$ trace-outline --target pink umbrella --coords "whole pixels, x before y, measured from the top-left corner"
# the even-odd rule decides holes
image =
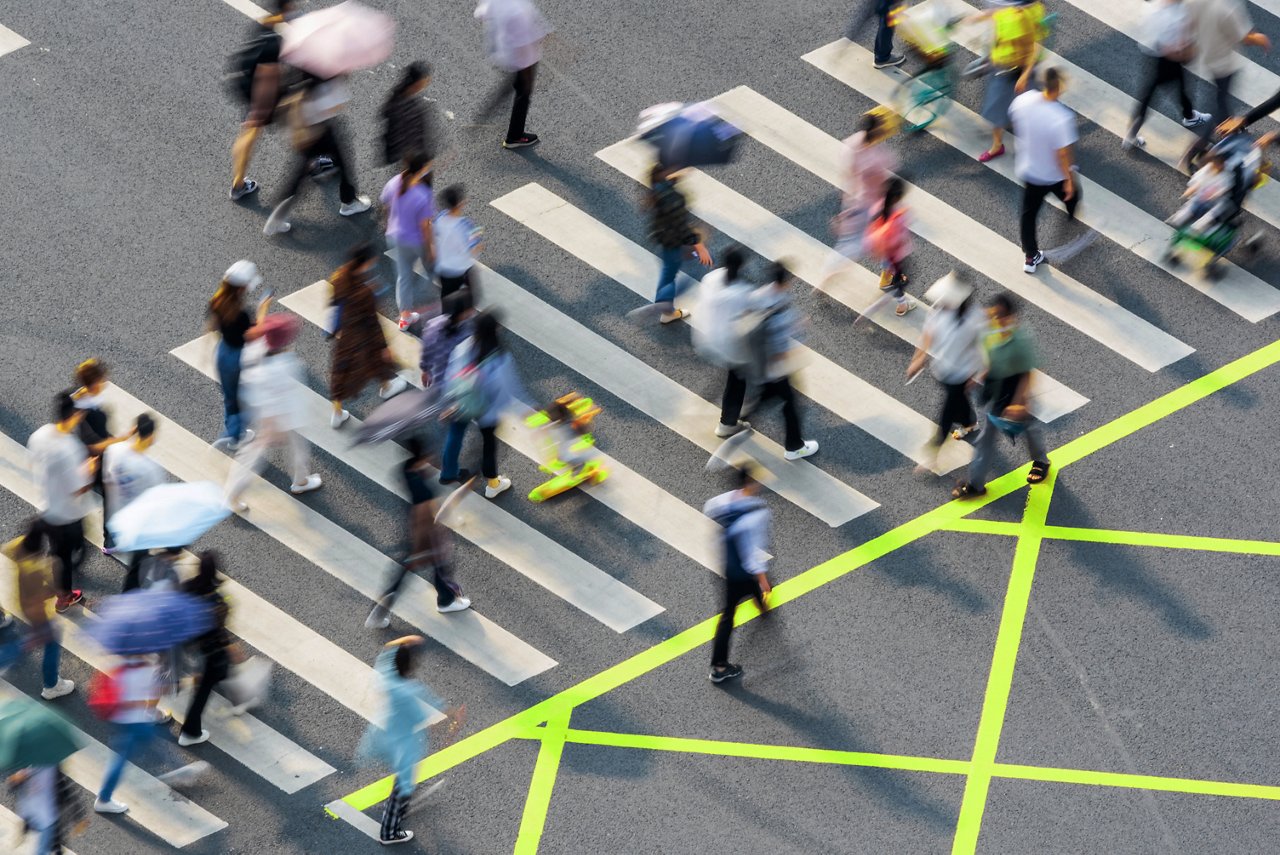
[[[290,23],[285,32],[281,56],[285,62],[323,79],[378,65],[391,56],[394,39],[394,22],[389,16],[351,0],[338,5],[305,14]]]

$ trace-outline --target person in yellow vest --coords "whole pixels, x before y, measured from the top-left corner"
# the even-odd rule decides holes
[[[992,9],[980,13],[974,20],[991,19],[994,30],[994,38],[989,58],[991,65],[981,110],[982,117],[992,125],[992,145],[978,159],[984,163],[1004,154],[1003,135],[1010,122],[1008,108],[1015,96],[1024,91],[1030,85],[1033,70],[1040,51],[1039,43],[1045,34],[1045,12],[1043,4],[1037,0],[1019,0],[1015,5]]]

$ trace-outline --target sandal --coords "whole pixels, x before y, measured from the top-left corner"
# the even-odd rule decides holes
[[[954,430],[951,435],[954,440],[963,440],[968,436],[978,430],[978,426],[976,423],[971,425],[961,427]]]
[[[1046,480],[1049,472],[1050,465],[1048,461],[1033,461],[1032,465],[1026,480],[1028,484],[1039,484]]]
[[[682,309],[677,309],[673,314],[660,316],[659,321],[664,325],[676,322],[690,317],[690,313]]]
[[[980,497],[986,494],[987,490],[985,487],[975,487],[971,484],[967,482],[961,482],[952,490],[951,494],[954,499],[964,499]]]

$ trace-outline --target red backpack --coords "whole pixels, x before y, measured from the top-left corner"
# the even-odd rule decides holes
[[[87,702],[90,709],[96,716],[105,720],[110,720],[117,712],[120,706],[120,694],[119,679],[123,666],[112,671],[106,672],[100,672],[94,675],[89,685]]]

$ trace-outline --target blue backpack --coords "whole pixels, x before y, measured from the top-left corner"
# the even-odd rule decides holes
[[[472,357],[473,343],[468,339],[457,346],[450,358],[446,373],[444,393],[445,408],[452,408],[456,419],[468,421],[480,418],[489,408],[489,400],[483,386],[482,368],[489,358],[476,363]]]

